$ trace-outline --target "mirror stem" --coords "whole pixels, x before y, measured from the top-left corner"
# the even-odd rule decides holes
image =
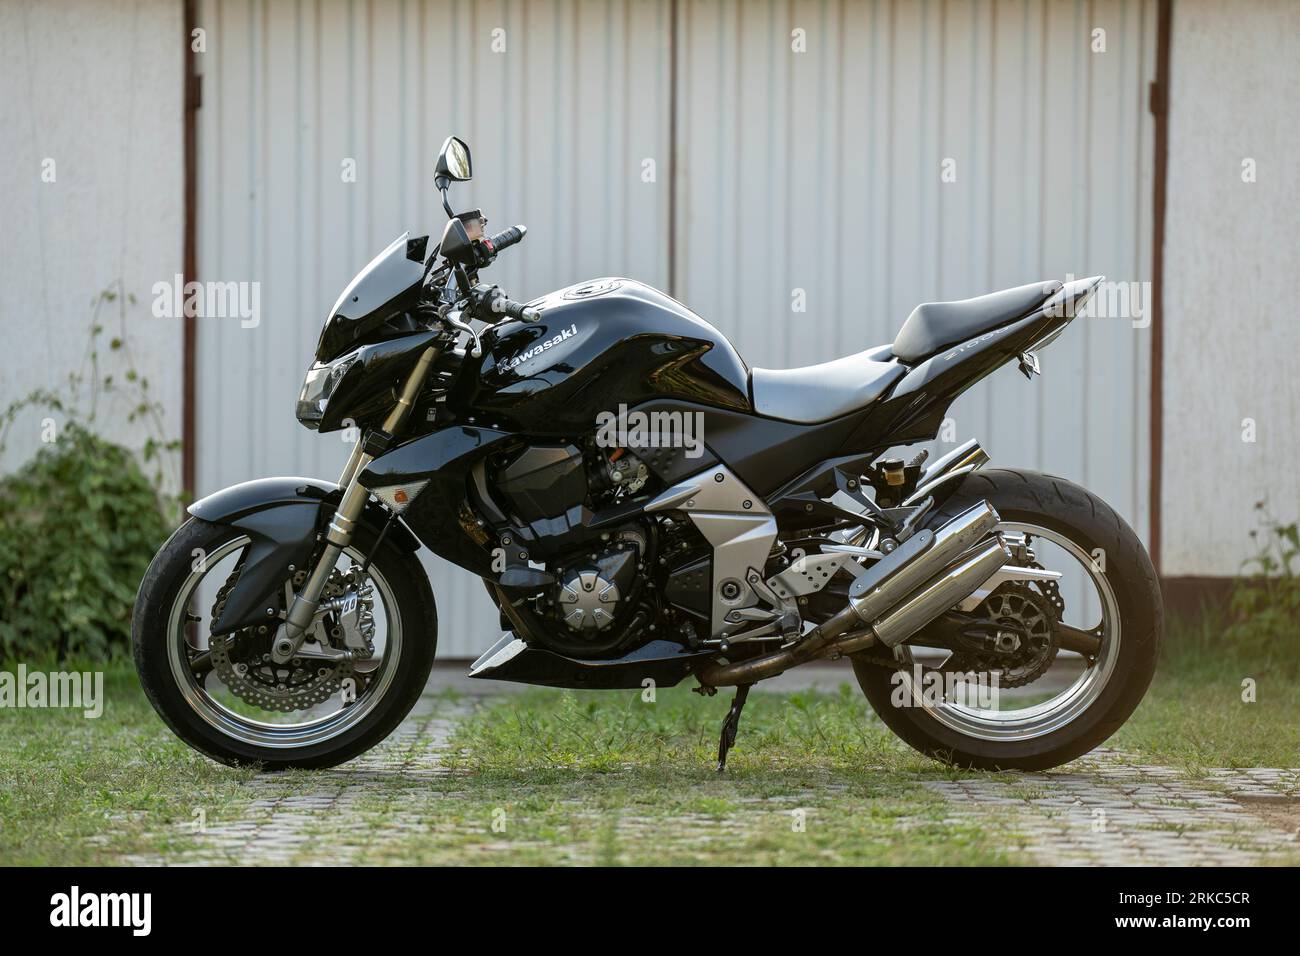
[[[449,203],[448,196],[448,184],[444,183],[437,184],[442,194],[442,204],[450,220],[456,217]]]

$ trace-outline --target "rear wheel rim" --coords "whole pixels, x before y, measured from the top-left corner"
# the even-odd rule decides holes
[[[1025,708],[1004,711],[970,707],[944,700],[938,701],[914,680],[912,649],[904,644],[895,649],[895,656],[908,667],[895,672],[908,705],[922,710],[943,726],[964,736],[986,742],[1008,743],[1035,739],[1058,731],[1074,722],[1095,705],[1109,683],[1118,659],[1121,640],[1121,623],[1117,599],[1104,571],[1099,570],[1091,554],[1064,534],[1031,523],[1006,521],[998,524],[997,531],[1005,533],[1028,533],[1035,538],[1051,542],[1079,563],[1096,590],[1101,609],[1102,644],[1096,659],[1070,686],[1049,699]]]
[[[200,682],[189,663],[189,642],[186,631],[190,602],[201,582],[224,560],[252,543],[247,536],[239,535],[225,541],[205,555],[203,570],[191,570],[178,591],[168,618],[166,638],[170,671],[178,689],[188,705],[204,722],[227,738],[251,746],[278,750],[300,748],[332,741],[352,730],[372,714],[392,684],[396,673],[402,646],[401,620],[392,588],[375,565],[366,569],[376,591],[378,605],[382,606],[385,625],[383,657],[367,686],[352,702],[346,704],[338,694],[329,699],[339,703],[337,710],[316,718],[294,723],[272,723],[241,714],[214,698],[207,684],[218,680],[212,672]],[[343,553],[356,565],[364,558],[355,548],[349,547]]]

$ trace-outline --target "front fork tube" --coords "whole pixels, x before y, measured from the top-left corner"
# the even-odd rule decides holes
[[[324,548],[303,586],[296,594],[287,612],[284,633],[273,642],[272,657],[276,663],[285,663],[296,653],[313,624],[322,593],[333,569],[343,551],[351,542],[356,526],[370,493],[359,484],[359,477],[374,457],[364,451],[364,438],[356,443],[340,478],[340,484],[344,489],[341,501],[327,529]],[[425,351],[404,383],[396,404],[390,412],[382,427],[387,434],[395,435],[400,432],[440,350],[431,346]]]

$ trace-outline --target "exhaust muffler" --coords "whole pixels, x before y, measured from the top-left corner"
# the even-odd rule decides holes
[[[995,508],[983,501],[934,531],[921,530],[857,579],[850,589],[848,606],[809,633],[800,643],[769,655],[735,663],[709,663],[696,673],[701,683],[712,687],[748,684],[777,675],[798,664],[832,653],[845,653],[864,649],[878,640],[890,647],[896,646],[975,591],[1012,557],[998,537],[980,544],[1000,520]]]
[[[994,540],[940,574],[909,598],[874,623],[871,628],[881,643],[892,648],[901,643],[974,592],[1010,559],[1010,554],[1000,540]]]
[[[849,603],[863,623],[872,624],[911,595],[973,547],[996,527],[999,517],[995,509],[986,502],[982,502],[957,516],[934,532],[923,530],[916,533],[892,553],[855,580],[849,591]]]

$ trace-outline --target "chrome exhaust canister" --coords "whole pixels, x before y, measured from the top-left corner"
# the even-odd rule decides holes
[[[873,629],[878,639],[889,648],[901,643],[974,592],[1012,558],[1001,539],[994,539],[970,555],[963,557],[873,624]]]
[[[849,604],[863,622],[872,625],[946,570],[995,528],[1001,518],[989,502],[981,502],[952,519],[936,531],[921,530],[853,582],[849,591]],[[973,593],[982,580],[971,587]]]

